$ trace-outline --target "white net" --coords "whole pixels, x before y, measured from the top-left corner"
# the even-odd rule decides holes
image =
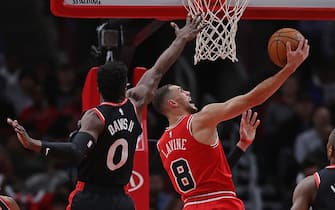
[[[193,18],[194,16],[201,13],[205,24],[207,25],[198,35],[196,39],[196,46],[194,58],[194,63],[196,64],[202,60],[207,60],[214,61],[219,58],[224,59],[229,58],[233,62],[238,61],[236,54],[236,47],[235,38],[238,26],[237,25],[249,1],[250,0],[183,0],[184,5]]]

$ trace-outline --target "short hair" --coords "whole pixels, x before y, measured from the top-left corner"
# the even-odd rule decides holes
[[[156,90],[154,97],[152,101],[152,104],[154,108],[158,113],[163,114],[164,114],[164,110],[163,103],[166,97],[169,93],[170,89],[169,89],[171,85],[170,84],[166,84],[168,85],[165,85]]]
[[[100,66],[99,67],[97,74],[97,82],[99,90],[104,100],[110,101],[113,102],[118,102],[125,97],[125,95],[127,84],[127,74],[128,70],[126,65],[124,63],[120,62],[109,62],[105,64]]]

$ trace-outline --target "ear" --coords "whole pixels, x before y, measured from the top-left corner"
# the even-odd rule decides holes
[[[170,107],[176,107],[177,105],[177,104],[174,100],[170,99],[169,98],[167,102]]]

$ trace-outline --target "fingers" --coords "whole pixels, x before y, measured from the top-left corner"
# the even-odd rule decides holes
[[[256,112],[252,112],[252,110],[250,109],[242,113],[242,120],[240,121],[244,120],[249,124],[256,128],[257,128],[260,123],[260,120],[257,119],[258,115],[258,113]]]
[[[301,50],[308,52],[309,52],[309,47],[310,47],[308,43],[308,40],[304,38],[300,40],[299,41],[298,46],[296,50],[296,51]]]
[[[21,134],[24,134],[26,132],[24,128],[20,125],[18,125],[15,127],[15,131]]]
[[[257,128],[260,124],[260,120],[258,119],[254,125],[254,128],[258,129]]]
[[[291,52],[292,50],[291,51],[291,46],[290,42],[287,42],[286,44],[286,48],[287,52]]]
[[[202,23],[198,30],[199,31],[200,31],[209,25],[209,24],[207,21],[206,23]]]
[[[246,115],[247,119],[246,117],[247,122],[251,123],[250,122],[250,121],[252,113],[251,109],[250,108],[247,112],[247,117]]]
[[[7,118],[7,123],[13,127],[14,128],[18,125],[18,121],[16,120],[10,119],[12,118]]]
[[[172,22],[169,24],[175,29],[173,30],[178,31],[179,29],[178,25],[176,23]]]
[[[14,128],[14,131],[17,133],[22,134],[22,130],[21,130],[18,128]]]
[[[303,45],[305,52],[306,50],[307,56],[309,54],[310,44],[309,46],[308,41],[309,40],[305,39],[304,43],[304,47]]]
[[[257,119],[258,113],[256,112],[254,112],[251,120],[251,124],[254,125],[255,125],[255,123]]]
[[[10,125],[12,125],[13,121],[11,118],[7,118],[7,123]]]
[[[23,134],[25,131],[24,127],[19,124],[17,120],[14,120],[10,118],[7,118],[7,123],[14,128],[14,131],[19,133]]]
[[[188,13],[186,19],[186,24],[190,24],[192,19],[192,17],[190,13]]]
[[[198,31],[202,30],[202,29],[204,26],[200,24],[204,21],[202,21],[202,17],[201,13],[197,13],[199,14],[196,14],[194,18],[192,19],[191,24],[194,29],[196,29],[196,31]]]
[[[291,52],[293,52],[291,46],[289,42],[288,42],[286,46],[287,52],[287,56],[289,56],[289,54],[292,54],[291,57],[293,56],[297,56],[301,58],[300,60],[303,60],[307,58],[309,54],[310,47],[308,43],[308,40],[304,38],[300,39],[297,47],[294,51],[294,53]]]
[[[304,39],[303,44],[303,48],[305,48],[309,46],[308,44],[308,40],[306,39]]]
[[[242,114],[242,120],[246,120],[247,111],[244,111]]]
[[[192,24],[196,25],[200,23],[202,18],[201,17],[201,13],[196,14],[193,18],[192,14],[188,13],[186,17],[186,25],[191,24]]]
[[[306,57],[308,57],[310,48],[309,44],[306,50]]]
[[[247,111],[244,111],[242,114],[241,120],[240,123],[240,129],[244,128],[244,125],[246,121],[247,115]]]
[[[193,20],[194,24],[197,26],[199,26],[202,20],[202,17],[200,13],[198,14],[197,14]]]
[[[306,40],[307,39],[302,38],[304,39],[300,39],[298,45],[297,50],[296,48],[297,51],[302,49]]]

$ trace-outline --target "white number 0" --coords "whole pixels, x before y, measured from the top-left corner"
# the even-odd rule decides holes
[[[128,156],[128,142],[124,139],[118,139],[111,145],[108,151],[107,158],[107,167],[112,171],[113,171],[121,167],[126,163]],[[122,147],[121,158],[119,162],[118,163],[114,163],[114,158],[117,147],[118,147],[120,146]]]

